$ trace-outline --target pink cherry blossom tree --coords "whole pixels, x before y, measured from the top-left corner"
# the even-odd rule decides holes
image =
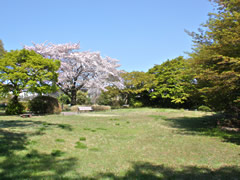
[[[90,51],[81,52],[79,51],[80,47],[79,43],[56,44],[48,43],[37,44],[33,43],[33,46],[25,46],[24,48],[29,50],[33,50],[41,55],[46,58],[55,59],[61,60],[61,66],[59,70],[59,76],[57,84],[63,93],[67,94],[71,99],[71,104],[74,105],[76,104],[76,95],[77,91],[83,89],[87,89],[89,93],[97,93],[101,90],[106,90],[105,88],[110,85],[118,86],[116,87],[123,88],[123,81],[120,75],[121,71],[117,69],[120,65],[118,64],[118,60],[107,57],[102,57],[99,52],[88,52]]]

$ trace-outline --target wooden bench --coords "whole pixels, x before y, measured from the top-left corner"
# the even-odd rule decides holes
[[[32,114],[22,114],[19,116],[23,118],[28,117],[32,117]]]
[[[78,107],[78,113],[82,111],[93,111],[92,107]]]

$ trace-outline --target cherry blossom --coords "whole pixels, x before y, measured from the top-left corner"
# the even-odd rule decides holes
[[[75,43],[57,44],[47,43],[37,44],[33,43],[33,46],[24,46],[25,49],[32,50],[42,55],[43,57],[53,59],[57,59],[61,60],[61,66],[59,70],[58,86],[63,92],[71,98],[71,104],[74,105],[76,104],[76,91],[83,89],[88,90],[89,93],[97,95],[101,90],[105,91],[107,86],[112,85],[122,88],[124,87],[122,77],[121,79],[120,75],[123,71],[116,69],[121,66],[118,64],[118,60],[108,57],[102,57],[99,52],[92,52],[88,51],[82,52],[79,51],[80,47],[80,43]]]

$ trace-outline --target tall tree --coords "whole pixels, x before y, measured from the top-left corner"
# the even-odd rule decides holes
[[[149,105],[149,93],[154,84],[153,79],[154,81],[154,75],[143,72],[135,71],[131,72],[127,72],[122,74],[122,75],[124,82],[125,88],[123,88],[120,92],[124,98],[125,100],[125,104],[131,103],[129,104],[132,105],[131,102],[138,101],[142,102],[145,105]]]
[[[56,90],[56,86],[55,81],[56,83],[58,77],[56,72],[59,68],[60,62],[56,60],[51,60],[44,58],[40,55],[33,51],[29,51],[24,49],[22,50],[17,50],[6,53],[3,57],[0,62],[0,91],[6,93],[10,92],[14,95],[13,99],[15,103],[18,103],[19,94],[25,91],[30,92],[35,92],[40,94],[43,93],[47,93]]]
[[[0,40],[0,59],[6,52],[4,48],[4,46],[2,40]]]
[[[194,52],[191,54],[193,63],[193,67],[195,67],[197,76],[196,77],[198,83],[201,87],[200,91],[204,97],[206,102],[216,110],[234,113],[238,116],[240,116],[240,32],[240,0],[214,0],[218,8],[218,13],[210,13],[209,19],[203,26],[199,33],[190,33],[195,44]]]
[[[123,85],[122,80],[120,76],[121,71],[117,70],[120,65],[117,63],[118,61],[109,57],[102,58],[99,52],[80,52],[78,51],[80,47],[79,44],[70,43],[66,44],[50,44],[35,44],[31,47],[25,46],[26,49],[30,49],[40,54],[44,57],[61,60],[61,66],[59,72],[59,80],[57,84],[63,92],[71,98],[71,104],[74,105],[76,104],[76,95],[77,91],[83,89],[87,89],[90,93],[94,93],[101,92],[101,90],[107,90],[106,87],[110,85],[114,85],[118,87],[122,87]]]
[[[185,73],[188,69],[189,68],[188,63],[182,56],[180,56],[172,60],[168,60],[162,64],[160,65],[156,65],[147,72],[155,75],[155,85],[152,92],[151,91],[150,96],[154,99],[160,98],[161,99],[169,101],[173,104],[182,104],[189,100],[189,99],[191,95],[192,91],[194,91],[194,82],[193,75]]]

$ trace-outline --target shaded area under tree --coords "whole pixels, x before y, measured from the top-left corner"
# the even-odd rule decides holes
[[[11,131],[7,128],[22,127],[26,127],[30,126],[43,124],[45,122],[28,120],[24,121],[20,120],[5,121],[1,120],[0,123],[0,175],[0,179],[29,179],[27,178],[36,179],[64,179],[66,173],[74,168],[76,162],[76,158],[69,158],[59,159],[55,157],[50,154],[38,152],[38,151],[33,149],[29,151],[26,155],[17,153],[19,151],[24,150],[28,150],[27,146],[29,142],[28,137],[36,135],[42,135],[39,133],[31,133],[17,132]],[[48,124],[49,127],[52,124]]]
[[[179,133],[184,134],[195,135],[201,135],[218,137],[223,139],[223,141],[233,143],[239,145],[240,145],[240,132],[231,131],[223,129],[222,130],[220,125],[219,127],[219,123],[224,122],[224,116],[220,114],[216,114],[214,115],[208,115],[201,117],[186,117],[168,118],[165,116],[159,116],[160,118],[165,120],[170,123],[170,126],[174,127],[179,129]]]

